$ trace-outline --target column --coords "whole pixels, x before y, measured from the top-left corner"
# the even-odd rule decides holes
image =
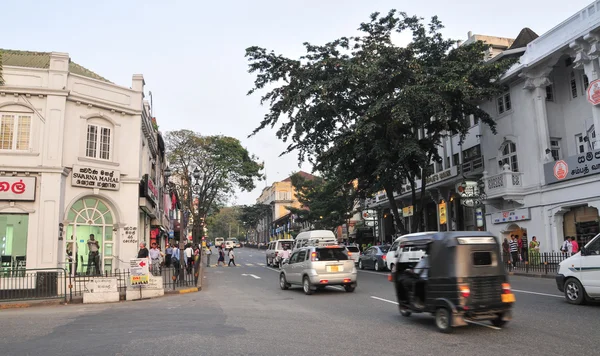
[[[575,51],[574,68],[579,69],[583,69],[590,83],[600,77],[600,66],[598,60],[600,56],[600,38],[595,34],[590,33],[584,36],[584,41],[574,41],[568,46]],[[600,148],[600,106],[592,106],[592,112],[594,127],[596,134],[596,139],[595,147],[596,149]]]
[[[534,122],[536,129],[538,151],[537,154],[541,162],[548,162],[552,160],[550,149],[550,142],[546,103],[546,87],[552,84],[548,77],[553,68],[548,63],[525,73],[526,81],[523,88],[531,92],[533,101],[535,114],[534,118]],[[541,185],[545,185],[545,180],[543,168],[543,164],[538,164],[538,174]]]

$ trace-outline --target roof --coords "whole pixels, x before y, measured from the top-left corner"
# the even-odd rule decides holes
[[[528,44],[540,36],[536,34],[536,33],[529,28],[528,29],[527,27],[522,29],[517,37],[509,48],[509,50],[519,48],[526,47],[527,45]]]
[[[44,52],[24,51],[4,49],[0,49],[2,56],[2,64],[5,66],[9,66],[33,68],[48,69],[50,65],[50,52]],[[113,83],[103,77],[80,65],[69,60],[69,72],[75,74],[110,83]]]
[[[300,171],[296,173],[293,175],[298,175],[308,180],[313,180],[318,177],[303,171]],[[291,181],[291,176],[281,181],[283,182],[287,182]]]

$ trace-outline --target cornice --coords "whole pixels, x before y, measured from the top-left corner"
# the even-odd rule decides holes
[[[30,87],[14,86],[9,86],[3,85],[5,86],[0,86],[0,96],[11,94],[17,94],[42,96],[46,96],[50,95],[55,96],[68,96],[70,91],[61,89],[39,88]]]
[[[141,109],[139,110],[133,109],[129,107],[124,106],[95,99],[90,97],[77,94],[70,92],[67,97],[67,101],[75,102],[79,105],[83,104],[89,106],[91,106],[108,110],[121,113],[123,115],[141,115],[142,111]]]

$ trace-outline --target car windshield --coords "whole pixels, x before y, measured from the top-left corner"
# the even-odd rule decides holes
[[[348,251],[353,252],[359,252],[359,248],[354,246],[349,246],[347,247]]]
[[[317,256],[318,261],[329,261],[348,260],[348,257],[343,248],[316,248]]]
[[[384,254],[388,252],[389,251],[389,247],[387,246],[382,246],[380,247],[379,247],[382,253],[384,253]]]
[[[281,245],[281,249],[285,248],[284,247],[289,250],[292,249],[292,242],[281,242],[280,245]]]

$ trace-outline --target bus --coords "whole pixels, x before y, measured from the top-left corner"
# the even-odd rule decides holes
[[[216,239],[215,237],[214,243],[216,247],[217,245],[217,247],[222,245],[223,244],[224,244],[225,239],[221,237],[217,237]]]

